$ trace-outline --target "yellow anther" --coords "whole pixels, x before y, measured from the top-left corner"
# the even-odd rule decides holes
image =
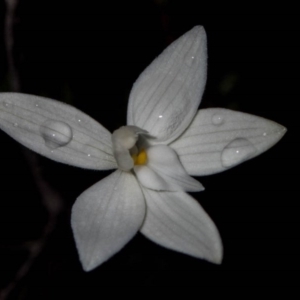
[[[138,155],[133,155],[132,157],[135,165],[145,165],[147,162],[147,154],[145,150],[143,148],[139,153]]]

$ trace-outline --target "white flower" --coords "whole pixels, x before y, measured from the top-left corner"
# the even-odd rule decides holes
[[[203,27],[197,26],[170,45],[140,76],[134,85],[129,100],[127,121],[128,125],[116,130],[112,135],[101,125],[77,109],[63,103],[35,96],[13,93],[0,93],[0,127],[19,142],[38,153],[56,161],[84,168],[102,170],[119,168],[109,176],[94,185],[78,197],[72,209],[72,226],[83,269],[88,271],[98,266],[120,250],[139,230],[150,239],[165,247],[216,263],[220,263],[222,259],[222,243],[215,225],[197,202],[185,192],[203,191],[203,186],[189,175],[207,175],[223,171],[263,152],[276,143],[286,131],[284,127],[271,121],[258,117],[221,108],[207,109],[197,111],[205,86],[207,57],[206,44],[206,35]]]

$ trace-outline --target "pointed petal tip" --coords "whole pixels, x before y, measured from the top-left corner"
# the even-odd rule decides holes
[[[210,247],[210,252],[202,253],[198,256],[199,255],[195,255],[195,257],[202,259],[214,264],[221,265],[223,260],[223,245],[222,240],[219,233],[218,229],[215,227],[214,231],[214,235],[211,235],[212,241]]]
[[[168,192],[160,193],[143,188],[147,204],[146,218],[140,231],[148,238],[164,247],[180,252],[196,258],[202,259],[215,264],[221,264],[223,256],[223,247],[220,235],[214,223],[202,208],[197,201],[187,194],[180,192]]]
[[[215,235],[210,237],[214,239],[214,241],[210,246],[210,252],[193,253],[182,252],[188,255],[190,255],[197,258],[202,259],[214,264],[221,265],[223,260],[223,246],[221,238],[217,229],[216,228]]]
[[[201,182],[197,181],[198,183],[198,188],[199,186],[198,191],[199,192],[206,190],[205,189],[205,188]]]
[[[198,40],[199,44],[201,42],[203,46],[204,44],[206,48],[206,38],[207,40],[206,32],[203,26],[199,25],[198,25],[194,27],[188,32],[187,31],[187,35],[191,36],[192,39],[197,40]]]
[[[104,262],[99,262],[101,263],[97,262],[96,264],[92,262],[86,262],[80,259],[81,264],[83,269],[85,272],[89,272],[93,270],[97,267],[101,265]]]
[[[82,268],[85,272],[89,272],[94,270],[95,269],[100,266],[111,258],[111,256],[107,256],[102,258],[102,259],[98,257],[97,260],[87,260],[83,257],[78,256],[81,263]]]
[[[201,192],[205,190],[205,188],[202,184],[202,183],[192,177],[191,177],[194,181],[194,187],[189,189],[190,190],[186,190],[186,192],[192,193],[193,192]]]
[[[286,134],[287,130],[287,128],[282,125],[278,124],[279,126],[279,134],[281,135],[280,139],[281,138]]]
[[[217,257],[217,256],[211,259],[207,259],[208,262],[213,263],[217,265],[221,265],[223,260],[223,256]]]
[[[215,245],[214,252],[213,252],[211,257],[209,258],[203,258],[210,262],[219,265],[221,265],[223,260],[223,247],[222,242],[220,237],[219,240],[217,244]]]
[[[266,126],[266,130],[263,134],[266,140],[265,147],[264,151],[268,150],[280,141],[286,133],[287,132],[287,128],[284,126],[278,123],[271,120],[266,120],[266,122],[269,122],[269,126]]]
[[[197,25],[193,27],[190,31],[196,33],[194,34],[204,35],[202,34],[206,35],[206,33],[204,27],[201,25]]]

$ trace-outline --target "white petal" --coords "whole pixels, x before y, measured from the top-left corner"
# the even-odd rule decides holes
[[[116,163],[112,153],[112,149],[111,134],[101,125],[87,115],[75,108],[66,104],[57,101],[36,96],[14,93],[0,93],[0,128],[23,145],[38,153],[56,161],[83,168],[104,170],[116,168]]]
[[[156,172],[151,169],[146,165],[136,165],[135,167],[134,165],[134,170],[139,182],[145,187],[147,188],[156,190],[161,191],[171,190],[171,188],[169,184],[161,177]]]
[[[144,187],[156,190],[179,191],[186,191],[190,192],[203,191],[204,189],[201,183],[196,180],[188,175],[188,174],[184,169],[178,158],[178,157],[174,150],[167,146],[163,145],[157,145],[147,149],[148,164],[144,166],[135,166],[134,170],[140,182]]]
[[[221,263],[223,249],[221,240],[217,229],[215,225],[207,214],[195,200],[187,194],[183,192],[157,192],[143,188],[143,191],[146,199],[147,207],[146,217],[141,230],[143,234],[153,241],[163,246],[195,257],[202,258],[215,263]]]
[[[207,51],[206,44],[206,34],[204,28],[200,26],[196,26],[191,30],[172,43],[169,47],[148,66],[136,81],[131,92],[128,106],[127,123],[131,125],[135,125],[146,130],[153,136],[157,138],[159,142],[168,143],[176,138],[185,130],[192,120],[197,111],[203,93],[206,80]]]
[[[94,185],[79,196],[73,207],[71,221],[76,243],[84,270],[89,271],[95,268],[108,259],[122,248],[136,233],[139,230],[145,215],[145,204],[144,197],[135,177],[131,174],[117,170],[109,176]]]
[[[181,137],[170,145],[177,152],[184,167],[190,175],[206,175],[218,173],[254,157],[267,150],[279,141],[286,132],[286,128],[272,121],[249,114],[218,108],[200,110],[190,126]]]

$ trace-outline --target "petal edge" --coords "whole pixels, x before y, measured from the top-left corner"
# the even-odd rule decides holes
[[[275,122],[256,116],[245,113],[219,108],[201,109],[187,130],[175,141],[170,145],[178,154],[183,165],[189,174],[196,176],[209,175],[224,171],[258,155],[264,152],[270,148],[280,140],[286,132],[286,128]]]
[[[37,96],[17,93],[0,93],[0,128],[20,143],[32,150],[48,158],[56,161],[74,166],[90,169],[104,170],[116,168],[116,163],[112,153],[111,133],[103,127],[103,126],[81,111],[71,106],[58,101]]]
[[[206,34],[203,26],[196,26],[171,44],[144,70],[134,84],[130,95],[127,116],[127,124],[137,126],[146,130],[153,136],[157,138],[157,142],[166,144],[177,138],[189,125],[197,111],[204,89],[206,81],[207,50],[206,47]]]
[[[156,192],[142,188],[146,199],[147,209],[145,220],[143,225],[141,231],[146,237],[164,247],[190,255],[195,257],[204,259],[217,264],[221,264],[223,253],[223,248],[220,236],[215,225],[207,214],[202,208],[197,201],[184,192]]]
[[[77,199],[72,209],[71,223],[75,239],[81,262],[85,271],[89,271],[95,268],[107,260],[117,252],[137,233],[144,219],[146,207],[143,194],[135,177],[130,173],[122,172],[118,170],[94,185],[81,194]]]

